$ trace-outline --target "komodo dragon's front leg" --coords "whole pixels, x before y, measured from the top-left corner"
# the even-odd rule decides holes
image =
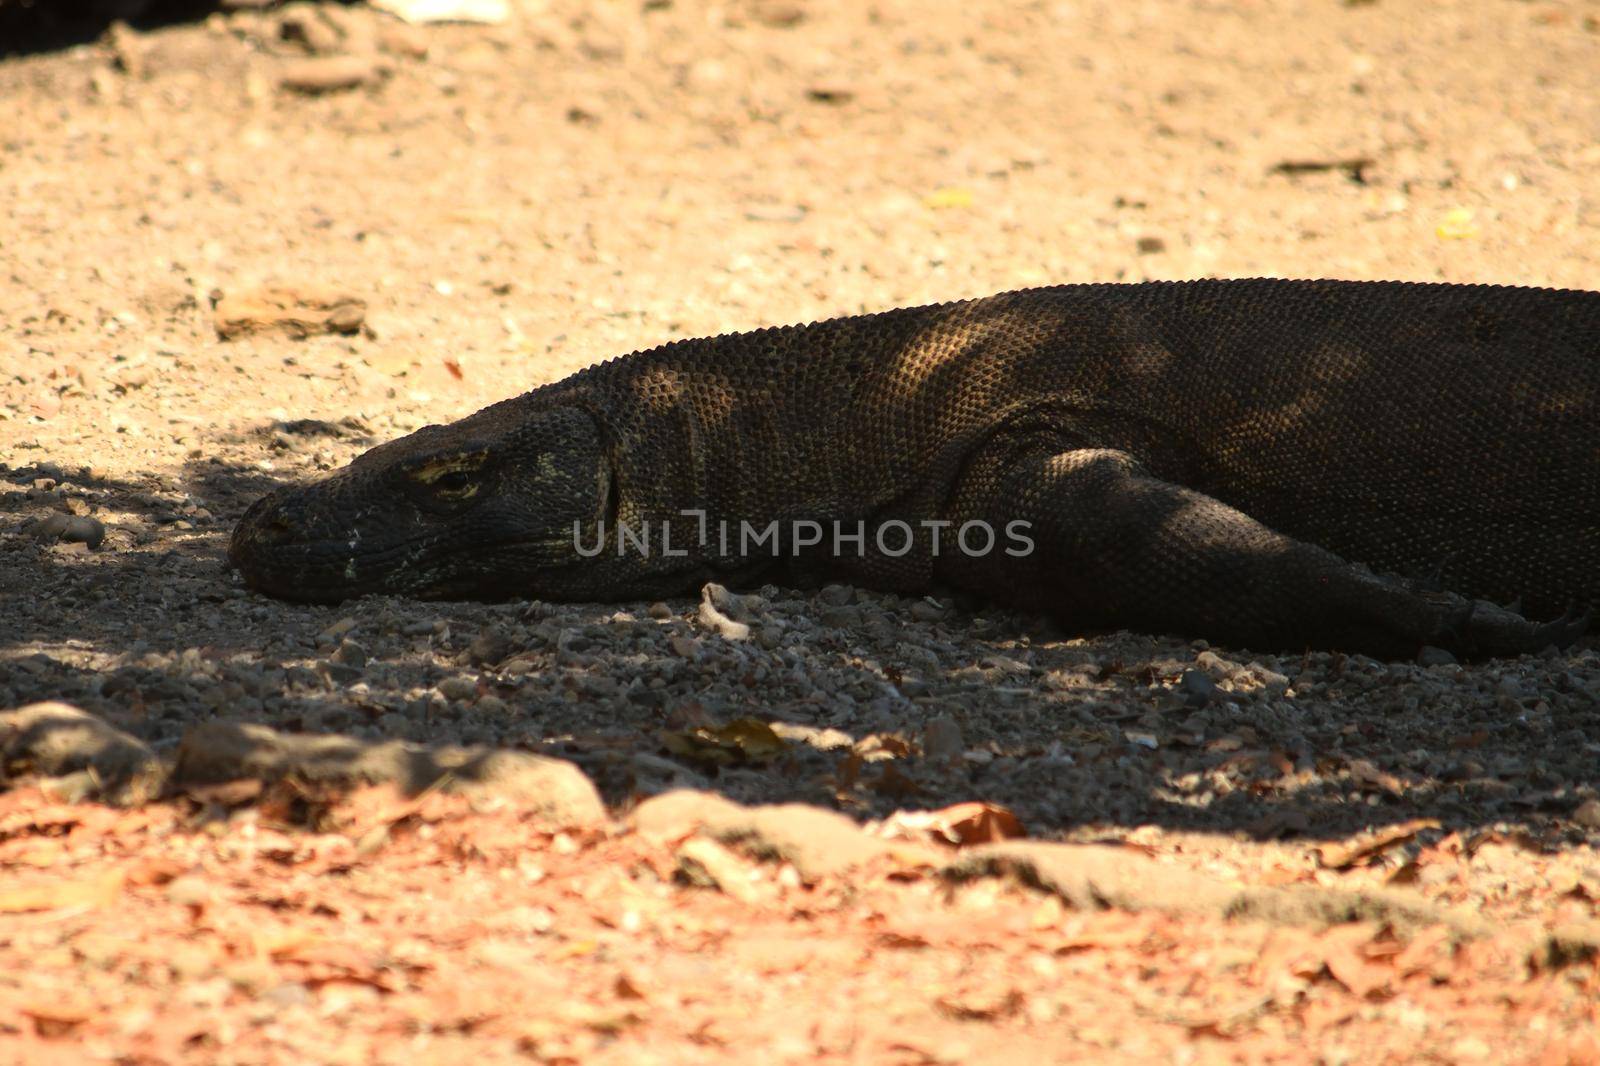
[[[951,517],[954,522],[983,521],[1000,530],[1016,520],[1027,521],[1032,547],[1025,555],[942,553],[935,564],[940,578],[950,584],[1089,627],[1192,633],[1264,648],[1345,648],[1385,657],[1413,656],[1425,644],[1470,656],[1512,655],[1570,643],[1587,628],[1588,615],[1540,625],[1495,605],[1380,577],[1322,548],[1282,535],[1216,498],[1152,476],[1129,453],[1109,449],[1043,450],[1031,453],[1002,450],[976,458],[957,487]]]

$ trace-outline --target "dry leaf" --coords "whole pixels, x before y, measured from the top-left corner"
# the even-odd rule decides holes
[[[1365,949],[1373,940],[1373,930],[1370,925],[1356,924],[1329,930],[1322,938],[1323,959],[1330,975],[1357,997],[1366,998],[1377,992],[1386,990],[1392,973],[1387,967],[1371,961]]]
[[[1008,809],[994,804],[974,801],[930,811],[898,811],[870,829],[877,835],[892,839],[930,840],[959,847],[1008,839],[1026,837],[1026,832],[1017,817]]]
[[[1477,235],[1479,231],[1475,221],[1475,214],[1471,208],[1457,207],[1446,212],[1436,228],[1436,237],[1445,240],[1459,240],[1471,238]]]
[[[973,206],[975,198],[973,191],[969,188],[954,186],[939,187],[924,197],[924,205],[934,210],[957,208],[967,208]]]
[[[669,731],[662,734],[663,746],[673,754],[707,763],[724,764],[736,762],[764,762],[784,752],[787,746],[770,725],[758,719],[746,717],[732,721],[721,727],[703,727],[682,731]]]
[[[1375,831],[1347,843],[1329,843],[1315,849],[1321,866],[1330,869],[1346,868],[1365,858],[1396,844],[1409,840],[1424,830],[1441,828],[1441,823],[1435,819],[1416,819]]]

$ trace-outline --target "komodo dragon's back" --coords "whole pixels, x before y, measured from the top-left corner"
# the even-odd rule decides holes
[[[701,580],[842,578],[904,591],[956,586],[1084,626],[1173,630],[1270,646],[1335,646],[1399,655],[1431,642],[1471,654],[1513,653],[1573,639],[1587,619],[1535,623],[1600,598],[1600,293],[1442,284],[1253,280],[1066,286],[669,344],[611,361],[471,416],[379,447],[328,479],[259,501],[236,529],[230,555],[251,584],[278,595],[326,601],[364,592],[611,599],[685,591]],[[629,552],[617,530],[676,520],[678,554]],[[977,552],[949,535],[967,527],[1021,532]],[[779,529],[758,552],[715,532],[729,525]],[[819,545],[794,530],[806,521],[826,527]],[[1370,571],[1432,576],[1437,589]],[[588,526],[600,551],[583,550],[577,531]]]

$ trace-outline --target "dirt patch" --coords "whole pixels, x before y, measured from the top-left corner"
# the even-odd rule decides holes
[[[670,339],[1057,282],[1270,274],[1593,286],[1600,214],[1590,176],[1600,159],[1600,25],[1581,3],[1279,6],[1042,4],[551,3],[519,3],[503,25],[406,27],[357,4],[248,9],[0,62],[0,203],[0,709],[59,699],[93,714],[14,722],[5,737],[8,780],[44,774],[49,792],[11,791],[0,836],[19,924],[2,949],[26,978],[0,995],[0,1039],[45,1056],[80,1038],[158,1059],[371,1058],[418,1039],[432,1051],[629,1061],[776,1058],[960,1061],[1006,1058],[1291,1056],[1295,1042],[1460,1060],[1591,1055],[1600,793],[1600,655],[1594,647],[1473,665],[1267,655],[1159,636],[1066,634],[1036,617],[845,587],[622,605],[456,604],[373,598],[329,608],[282,604],[247,593],[222,564],[227,529],[259,493],[617,353]],[[863,842],[849,825],[976,800],[1009,809],[1034,841],[1135,853],[1223,909],[1197,916],[1118,894],[1167,874],[974,855],[966,886],[913,855]],[[689,855],[620,821],[642,799],[687,786],[745,805],[809,804],[805,832],[747,854],[757,830],[693,833]],[[509,781],[559,759],[579,767],[607,805],[605,828],[548,827],[520,785],[452,797],[441,783],[493,748]],[[413,776],[400,799],[339,798],[306,760],[326,734]],[[240,756],[206,786],[170,777],[184,746]],[[67,800],[138,798],[162,787],[167,801],[126,811]]]

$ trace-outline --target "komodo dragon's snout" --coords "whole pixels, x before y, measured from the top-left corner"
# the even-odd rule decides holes
[[[313,602],[334,602],[368,593],[401,593],[431,597],[496,599],[538,588],[541,571],[559,572],[581,560],[574,550],[574,523],[591,524],[602,518],[609,498],[609,473],[596,423],[584,412],[567,408],[515,415],[494,407],[458,424],[428,427],[370,451],[325,479],[276,491],[252,504],[235,529],[228,557],[251,587],[278,597]]]

